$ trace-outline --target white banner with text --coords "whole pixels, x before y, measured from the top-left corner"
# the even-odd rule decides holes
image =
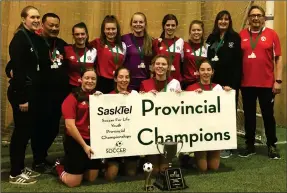
[[[181,152],[189,152],[215,150],[230,149],[237,149],[237,143],[236,118],[235,95],[235,91],[233,90],[228,92],[224,91],[204,91],[203,93],[187,92],[178,93],[170,92],[162,92],[155,95],[151,93],[139,94],[135,93],[127,95],[115,94],[111,94],[96,96],[90,95],[90,127],[91,147],[94,152],[93,159],[100,158],[123,157],[140,155],[159,154],[157,147],[157,143],[173,141],[174,142],[183,141],[183,147]],[[180,145],[177,146],[179,151]],[[160,146],[161,150],[164,147]]]

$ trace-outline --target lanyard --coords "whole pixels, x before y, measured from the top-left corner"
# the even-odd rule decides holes
[[[173,52],[171,52],[168,44],[165,39],[164,42],[166,46],[168,49],[169,54],[170,54],[170,62],[173,63],[175,52],[175,41],[173,41]],[[172,54],[169,53],[174,53]]]
[[[116,55],[114,58],[114,54],[113,49],[108,41],[107,40],[107,45],[112,53],[114,62],[116,66],[118,63],[118,59],[119,61],[118,57],[119,53],[118,50],[118,46],[114,46],[116,47]]]
[[[195,58],[195,63],[198,64],[200,60],[199,56],[200,58],[202,53],[202,48],[203,46],[201,42],[200,47],[200,51],[199,52],[198,59],[196,53],[195,46],[193,46],[190,44],[193,50],[193,51]]]
[[[215,49],[215,54],[217,54],[219,48],[223,45],[224,38],[225,34],[220,41]]]
[[[55,50],[56,46],[56,40],[53,41],[53,52],[51,52],[50,47],[50,45],[46,38],[44,38],[45,42],[49,48],[49,55],[51,60],[53,61],[56,57],[56,48]]]
[[[74,51],[76,55],[77,59],[78,62],[81,63],[80,57],[79,56],[78,51],[76,47],[73,47]],[[85,48],[84,55],[84,60],[83,65],[87,64],[86,63],[86,51],[87,51],[85,47],[84,50]]]
[[[164,91],[162,92],[166,92],[167,88],[167,80],[165,80],[165,81]],[[159,81],[155,79],[156,89],[158,90]]]
[[[56,40],[54,40],[54,44],[53,42],[54,46],[53,44],[53,50],[52,54],[50,49],[49,51],[49,54],[51,59],[54,60],[56,57]]]
[[[19,29],[22,31],[23,31],[28,40],[30,45],[34,51],[37,61],[37,63],[38,63],[39,63],[39,59],[38,50],[37,50],[32,42],[31,38],[29,36],[24,28]],[[38,65],[39,65],[39,64],[36,64]]]
[[[136,47],[141,59],[142,62],[144,58],[144,51],[142,47],[140,47],[134,35],[131,34],[132,40],[135,45],[135,47]]]
[[[255,37],[255,41],[253,41],[251,30],[249,30],[250,39],[250,43],[252,50],[254,50],[258,42],[260,36],[263,30],[263,29],[262,27],[258,34],[256,38]]]
[[[203,84],[199,81],[200,88],[203,90],[205,90]],[[212,83],[210,83],[209,88],[210,86],[210,90],[212,90]]]

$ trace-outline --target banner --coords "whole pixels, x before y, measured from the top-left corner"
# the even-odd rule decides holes
[[[204,91],[203,93],[189,92],[176,93],[172,92],[162,92],[155,95],[151,93],[140,94],[136,93],[127,95],[115,94],[111,94],[96,96],[90,96],[90,124],[91,146],[94,152],[93,158],[101,158],[120,157],[140,155],[159,154],[156,145],[158,142],[171,141],[175,142],[181,140],[184,142],[181,152],[187,152],[230,149],[237,149],[235,91]]]

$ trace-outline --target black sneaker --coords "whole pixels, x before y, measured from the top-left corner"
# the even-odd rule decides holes
[[[250,156],[256,154],[255,149],[255,147],[247,147],[240,152],[239,153],[239,157],[244,157],[245,158]]]
[[[278,151],[275,147],[271,146],[269,146],[268,149],[268,157],[271,159],[280,159],[280,155]]]
[[[52,172],[53,168],[53,166],[48,165],[50,164],[45,163],[41,163],[39,164],[33,164],[32,169],[37,172],[39,173],[46,174],[50,174]]]

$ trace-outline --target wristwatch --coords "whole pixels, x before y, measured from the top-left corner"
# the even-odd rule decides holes
[[[276,80],[277,83],[280,84],[282,83],[282,80]]]

